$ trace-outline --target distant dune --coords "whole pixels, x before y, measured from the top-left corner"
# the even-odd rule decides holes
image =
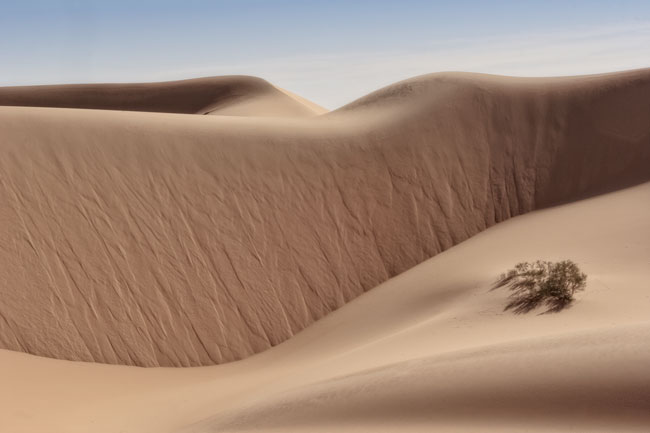
[[[0,106],[23,106],[96,109],[194,114],[213,114],[259,116],[294,116],[298,117],[322,114],[325,110],[309,101],[297,98],[259,78],[246,76],[223,76],[166,82],[134,84],[87,84],[8,87],[0,88]]]
[[[61,359],[147,366],[199,366],[235,361],[279,344],[370,289],[500,222],[523,213],[650,181],[650,69],[604,75],[546,79],[524,79],[449,72],[419,77],[384,88],[332,113],[313,117],[314,109],[259,79],[229,77],[143,85],[96,85],[0,89],[0,104],[86,108],[81,110],[27,107],[0,107],[0,347]],[[292,106],[284,112],[266,100],[254,109],[254,100],[261,94]],[[338,388],[327,385],[312,398],[328,398]],[[234,114],[242,116],[183,116],[165,113]],[[159,112],[145,113],[91,110],[87,108]],[[280,113],[284,118],[245,117]],[[354,378],[339,385],[356,387]],[[382,409],[380,400],[368,409]]]

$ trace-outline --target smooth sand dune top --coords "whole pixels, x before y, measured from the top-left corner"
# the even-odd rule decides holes
[[[650,422],[650,345],[650,300],[647,283],[650,279],[650,182],[637,187],[517,217],[489,229],[364,294],[281,345],[242,361],[213,367],[180,369],[146,369],[54,360],[0,350],[0,431],[31,433],[49,431],[109,433],[315,432],[569,432],[645,432]],[[515,314],[503,311],[508,292],[490,290],[496,277],[519,260],[557,260],[571,257],[588,274],[587,287],[572,307],[558,314]]]
[[[638,183],[650,179],[650,70],[596,76],[552,79],[510,79],[472,74],[434,74],[395,84],[331,114],[308,119],[269,119],[13,107],[0,108],[0,297],[0,347],[57,358],[146,366],[190,366],[215,364],[239,359],[275,346],[366,291],[499,222],[539,208]]]
[[[327,110],[302,98],[297,98],[259,78],[246,76],[222,76],[178,81],[135,84],[88,84],[0,87],[0,106],[21,106],[75,108],[195,114],[216,114],[242,116],[298,117],[305,117],[321,114]]]

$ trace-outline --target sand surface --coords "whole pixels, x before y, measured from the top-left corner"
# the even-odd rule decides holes
[[[0,106],[21,106],[95,109],[193,114],[215,114],[240,116],[307,117],[319,114],[323,114],[326,110],[312,102],[275,87],[263,79],[246,76],[223,76],[166,82],[133,84],[82,84],[0,87]]]
[[[0,431],[25,432],[112,432],[353,431],[519,432],[523,431],[644,432],[650,424],[650,346],[646,343],[650,337],[650,182],[626,190],[521,216],[497,225],[364,294],[281,345],[245,360],[214,367],[147,369],[56,360],[0,350]],[[503,312],[507,293],[490,289],[495,278],[504,269],[521,260],[568,258],[575,260],[588,275],[588,285],[571,308],[558,314],[517,314]]]
[[[297,96],[253,77],[220,77],[168,83],[15,87],[0,90],[0,432],[182,432],[273,431],[294,432],[364,431],[519,432],[523,431],[642,432],[650,426],[650,144],[650,69],[592,76],[524,79],[462,73],[431,74],[396,83],[329,113]],[[508,293],[489,290],[499,274],[519,261],[573,259],[588,275],[588,286],[571,308],[558,314],[503,312]]]
[[[0,274],[4,280],[0,288],[0,347],[56,358],[144,366],[188,366],[211,365],[244,358],[278,344],[368,290],[501,221],[528,211],[650,180],[650,70],[580,78],[520,79],[457,73],[427,75],[390,86],[334,112],[310,118],[277,118],[213,116],[60,108],[0,107]]]

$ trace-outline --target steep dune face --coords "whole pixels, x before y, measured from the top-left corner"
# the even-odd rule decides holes
[[[167,82],[134,84],[92,84],[70,85],[26,86],[0,88],[0,105],[11,106],[23,106],[96,109],[193,114],[213,114],[259,116],[297,117],[321,114],[315,107],[292,98],[266,81],[255,77],[241,76],[224,76]]]
[[[435,74],[396,84],[330,114],[307,120],[276,120],[27,108],[0,108],[0,272],[2,276],[0,312],[0,346],[59,358],[152,366],[181,366],[214,364],[238,359],[278,344],[365,291],[498,222],[532,210],[650,179],[650,94],[649,70],[599,76],[555,79],[513,79],[467,74]]]
[[[466,73],[446,73],[414,78],[380,90],[334,112],[331,116],[373,115],[385,124],[382,134],[392,134],[393,140],[400,141],[399,131],[389,119],[398,119],[401,128],[422,129],[440,137],[435,146],[439,154],[457,153],[461,155],[461,161],[450,160],[447,166],[461,165],[467,172],[466,179],[485,177],[485,173],[475,176],[475,170],[487,171],[479,162],[489,161],[490,194],[494,200],[495,213],[506,210],[498,219],[530,210],[532,206],[547,206],[585,194],[596,193],[608,188],[614,189],[646,179],[650,125],[647,120],[650,112],[650,71],[642,70],[624,73],[550,79],[501,77]],[[481,156],[486,152],[490,154],[488,158]]]
[[[285,432],[514,432],[646,432],[650,421],[650,345],[650,300],[647,283],[650,278],[650,182],[629,189],[531,213],[501,223],[369,291],[277,347],[241,361],[204,368],[141,368],[54,360],[0,349],[0,432],[132,433]],[[587,286],[570,308],[559,314],[516,314],[502,311],[507,302],[508,291],[490,290],[497,275],[520,260],[555,260],[573,258],[588,275]]]
[[[270,381],[239,398],[219,404],[220,412],[182,432],[189,433],[256,431],[311,432],[491,432],[643,432],[650,423],[650,347],[646,344],[650,335],[648,280],[650,276],[650,182],[625,190],[524,215],[498,225],[380,285],[278,347],[244,361],[215,368],[241,367],[246,372],[258,371]],[[521,315],[503,311],[509,293],[491,289],[498,274],[520,260],[573,258],[588,275],[586,290],[578,295],[574,305],[559,314],[540,314],[544,309]]]

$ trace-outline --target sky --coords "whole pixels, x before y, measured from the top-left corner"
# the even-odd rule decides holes
[[[335,0],[318,1],[300,0],[130,0],[0,0],[0,86],[66,83],[160,81],[219,75],[243,74],[259,76],[332,110],[383,86],[412,76],[441,71],[468,71],[523,76],[575,75],[650,67],[650,0],[509,1]]]

